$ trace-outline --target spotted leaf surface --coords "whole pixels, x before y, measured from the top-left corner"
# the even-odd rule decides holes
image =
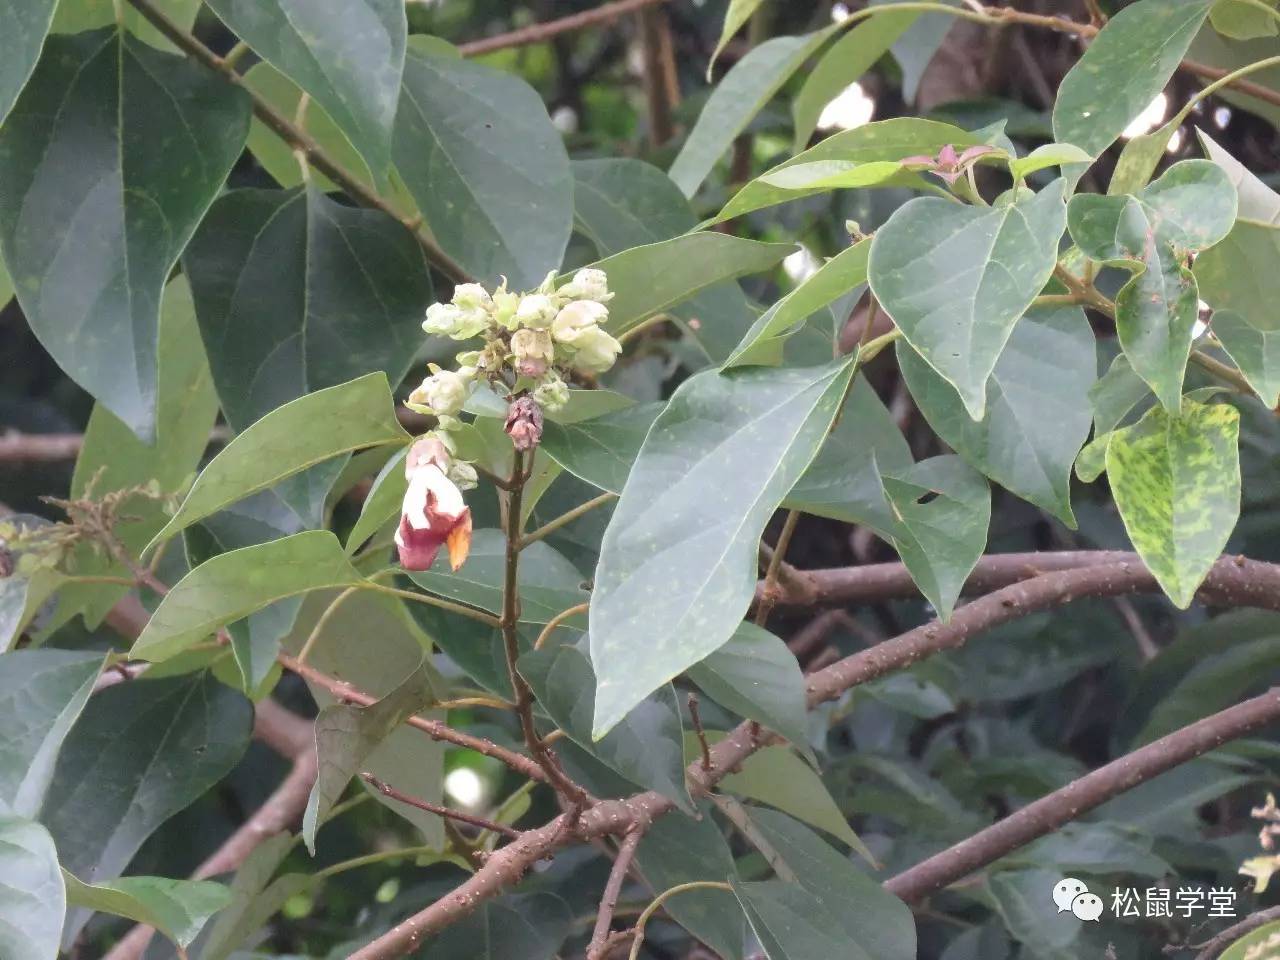
[[[1189,160],[1174,165],[1138,195],[1076,195],[1069,204],[1068,223],[1072,238],[1088,257],[1129,270],[1133,275],[1116,297],[1116,323],[1119,340],[1135,372],[1150,385],[1168,411],[1177,412],[1181,398],[1182,384],[1198,312],[1199,295],[1195,276],[1186,264],[1189,256],[1225,238],[1236,218],[1236,192],[1224,170],[1209,161]]]
[[[1184,399],[1181,414],[1172,417],[1162,407],[1153,408],[1139,423],[1113,433],[1106,451],[1106,469],[1115,501],[1135,549],[1175,604],[1186,609],[1212,564],[1219,557],[1236,523],[1240,510],[1239,413],[1231,405],[1205,405]]]
[[[872,290],[918,354],[958,392],[970,417],[978,421],[986,414],[986,384],[1015,325],[1052,274],[1066,215],[1063,181],[1058,180],[1037,194],[1027,194],[1016,202],[994,207],[973,207],[934,197],[918,197],[901,206],[876,233],[870,252],[869,277]]]
[[[601,737],[648,694],[718,648],[731,636],[747,610],[756,587],[756,545],[772,513],[816,455],[852,375],[852,360],[844,359],[822,367],[702,372],[682,384],[648,433],[604,537],[591,600],[591,658],[597,678],[593,736]]]

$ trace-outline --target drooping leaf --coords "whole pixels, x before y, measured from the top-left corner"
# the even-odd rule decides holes
[[[636,864],[650,889],[663,891],[684,883],[703,881],[723,881],[737,874],[732,853],[705,801],[699,805],[700,819],[671,815],[655,821],[645,834],[636,851]],[[712,947],[719,956],[735,960],[743,958],[743,915],[731,894],[721,890],[706,889],[675,896],[664,905],[667,912],[696,938]]]
[[[609,304],[608,331],[616,337],[637,325],[646,318],[689,299],[707,288],[724,281],[770,269],[796,250],[795,244],[759,242],[716,232],[696,232],[669,240],[629,249],[599,261],[591,266],[606,272],[614,298]]]
[[[1076,307],[1032,308],[1014,330],[988,384],[988,406],[984,418],[976,423],[966,415],[954,389],[917,356],[908,344],[898,344],[898,363],[915,400],[937,434],[971,465],[1016,494],[1046,510],[1074,529],[1075,521],[1070,502],[1070,468],[1090,431],[1089,391],[1095,382],[1097,362],[1093,334],[1081,309]]]
[[[593,736],[601,736],[648,694],[725,643],[746,611],[755,590],[756,545],[771,515],[816,455],[852,376],[852,361],[845,359],[820,368],[764,369],[700,373],[682,384],[650,430],[605,535],[591,599],[592,661],[598,671]]]
[[[1238,214],[1240,218],[1280,227],[1280,194],[1268,186],[1202,130],[1196,128],[1196,135],[1207,157],[1222,168],[1237,191],[1238,199]]]
[[[717,703],[782,735],[803,752],[812,757],[808,742],[808,726],[804,680],[795,656],[781,639],[753,623],[742,623],[725,644],[688,670],[688,677]]]
[[[159,307],[165,279],[243,147],[249,119],[248,97],[240,90],[183,58],[159,52],[125,32],[111,29],[51,38],[30,82],[0,132],[0,246],[24,311],[39,339],[67,373],[145,441],[153,441],[156,425]],[[153,135],[158,128],[173,131],[168,138]]]
[[[432,300],[432,289],[422,250],[409,231],[384,212],[341,205],[312,188],[295,191],[245,189],[228,192],[214,204],[184,257],[209,362],[227,420],[234,429],[243,430],[284,403],[376,370],[384,370],[392,386],[401,383],[421,339],[422,314]]]
[[[349,586],[362,580],[331,531],[315,530],[218,555],[191,571],[166,595],[130,651],[132,657],[158,662],[177,655],[193,644],[212,636],[223,626],[281,599],[320,589]]]
[[[1273,409],[1280,401],[1280,330],[1260,330],[1232,310],[1214,312],[1212,327],[1215,336],[1264,403]]]
[[[901,206],[875,234],[870,253],[869,277],[872,290],[918,354],[957,390],[971,418],[981,420],[985,414],[987,382],[1016,322],[1040,292],[1053,271],[1066,214],[1063,180],[1058,180],[1037,194],[1027,194],[1013,203],[984,208],[958,204],[935,197],[918,197]]]
[[[1236,194],[1223,170],[1209,161],[1189,160],[1175,164],[1138,196],[1080,194],[1070,200],[1068,218],[1072,238],[1089,258],[1127,268],[1133,275],[1116,297],[1116,324],[1120,342],[1135,372],[1149,384],[1167,410],[1176,412],[1181,398],[1183,377],[1198,313],[1197,283],[1184,261],[1187,255],[1214,245],[1227,234],[1236,218]]]
[[[158,877],[123,877],[113,881],[97,884],[84,883],[64,869],[61,875],[65,883],[67,903],[71,906],[127,918],[153,927],[181,947],[189,946],[211,917],[230,903],[231,896],[227,888],[221,884],[207,881],[178,880]]]
[[[541,447],[564,468],[578,477],[604,490],[620,494],[646,436],[665,405],[660,403],[638,405],[599,417],[566,425],[545,423]]]
[[[34,70],[53,18],[57,0],[35,0],[17,5],[8,5],[6,12],[6,29],[0,43],[0,123],[4,120]]]
[[[1056,141],[1075,144],[1094,157],[1108,147],[1166,86],[1207,14],[1213,0],[1140,0],[1114,15],[1061,82],[1053,111],[1053,128]]]
[[[798,154],[804,150],[818,124],[824,108],[864,74],[910,29],[919,16],[918,11],[906,11],[899,13],[880,13],[857,25],[828,48],[810,71],[792,103],[794,134],[792,153]]]
[[[751,810],[752,823],[795,878],[732,884],[752,926],[772,960],[815,960],[820,957],[847,957],[851,960],[912,960],[916,955],[915,925],[909,908],[882,888],[877,880],[860,871],[821,838],[785,814],[763,809]]]
[[[38,814],[53,776],[56,759],[64,741],[87,702],[104,661],[99,653],[48,649],[17,650],[0,655],[0,716],[5,717],[5,739],[0,744],[0,810],[7,810],[18,816],[33,817]]]
[[[865,284],[867,280],[867,264],[871,243],[869,239],[863,239],[842,251],[759,318],[723,365],[727,368],[739,364],[748,363],[764,349],[793,333],[809,316]]]
[[[291,78],[321,105],[359,151],[380,181],[390,165],[392,136],[405,60],[407,26],[404,5],[396,0],[362,0],[327,3],[314,0],[210,0],[209,5],[231,30],[265,60]]]
[[[57,957],[66,904],[65,892],[58,866],[58,853],[48,831],[38,823],[15,815],[0,812],[0,875],[5,879],[0,885],[0,954],[8,960],[53,960]]]
[[[366,760],[406,719],[426,709],[438,699],[425,665],[421,664],[389,693],[370,706],[334,705],[322,710],[315,723],[316,750],[320,761],[317,780],[312,789],[304,815],[302,833],[308,848],[314,856],[316,831],[345,790],[352,777],[360,773]]]
[[[907,103],[915,103],[925,73],[955,23],[955,17],[943,12],[924,12],[909,27],[905,33],[892,44],[891,51],[902,73],[901,93]],[[889,6],[901,0],[871,0],[870,6]],[[946,5],[959,6],[962,0],[941,0]]]
[[[834,25],[803,36],[774,37],[754,48],[730,70],[714,89],[669,171],[669,175],[687,197],[693,196],[733,141],[805,61],[824,44],[840,26]]]
[[[685,759],[682,724],[673,688],[665,683],[640,702],[602,738],[592,739],[593,699],[590,694],[597,677],[583,641],[577,646],[568,644],[527,652],[519,659],[519,669],[556,725],[584,750],[629,781],[671,799],[681,810],[691,814],[693,809],[684,777]]]
[[[768,181],[791,166],[833,161],[844,163],[896,162],[913,155],[933,155],[949,143],[959,149],[981,143],[981,138],[950,124],[910,117],[873,122],[835,135],[770,170],[738,191],[711,222],[718,223],[770,206],[822,191],[821,186],[807,190],[774,186]],[[901,185],[923,186],[924,182],[918,174],[905,172],[875,185]]]
[[[119,877],[144,841],[169,818],[193,802],[229,773],[240,760],[249,742],[254,712],[249,700],[204,672],[163,679],[142,679],[109,687],[93,696],[62,749],[40,818],[57,842],[63,869],[96,884]],[[63,932],[64,947],[74,940],[88,913],[81,910],[70,916]]]
[[[269,413],[235,438],[206,466],[174,516],[153,539],[148,549],[192,524],[245,497],[268,488],[323,461],[358,448],[406,443],[410,437],[397,422],[385,374],[372,373],[342,385],[324,389],[293,401]]]
[[[1113,433],[1106,452],[1106,467],[1112,493],[1134,547],[1174,604],[1186,609],[1212,564],[1217,560],[1236,523],[1240,507],[1239,412],[1225,404],[1209,406],[1184,399],[1181,414],[1172,417],[1161,407],[1153,408],[1139,423]]]
[[[532,892],[521,894],[510,894],[483,904],[474,912],[430,941],[426,953],[439,960],[555,960],[571,930],[572,917],[568,905],[559,897],[549,892]]]
[[[720,35],[709,61],[707,75],[710,80],[715,63],[721,53],[729,42],[733,38],[761,7],[763,0],[729,0]]]
[[[426,55],[414,50],[407,56],[393,151],[397,169],[442,247],[472,274],[489,285],[505,274],[513,290],[532,288],[560,264],[571,231],[573,213],[572,176],[562,137],[550,122],[540,97],[522,79],[486,66],[446,56]]]

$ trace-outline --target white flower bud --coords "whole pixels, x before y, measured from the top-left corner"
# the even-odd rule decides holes
[[[420,412],[428,412],[441,417],[451,417],[460,412],[470,392],[471,383],[455,372],[437,369],[409,396],[407,406]]]
[[[607,320],[608,314],[607,308],[597,302],[586,300],[579,300],[570,303],[560,310],[552,324],[552,334],[556,341],[570,345],[574,345],[584,331],[595,328],[597,324]]]
[[[539,292],[522,297],[516,313],[516,320],[522,326],[535,329],[545,329],[549,327],[557,315],[558,309],[556,302],[551,296]]]
[[[461,309],[467,311],[482,310],[486,311],[493,306],[493,301],[490,295],[479,283],[465,283],[455,287],[453,295],[453,303]]]
[[[464,312],[453,304],[435,303],[428,308],[422,327],[425,333],[442,336],[453,336],[459,325]]]
[[[563,409],[570,399],[570,393],[569,388],[559,376],[552,374],[533,390],[533,398],[546,412],[553,413]]]
[[[613,294],[608,291],[607,277],[604,271],[592,268],[584,268],[577,271],[572,280],[558,291],[565,298],[587,300],[603,303],[607,302],[613,298]]]
[[[575,352],[573,360],[574,366],[585,371],[599,373],[610,369],[621,351],[621,345],[617,340],[597,326],[593,326],[582,331],[574,344]]]
[[[522,376],[539,377],[544,374],[554,359],[554,347],[550,333],[546,330],[520,329],[513,334],[511,341],[511,349],[516,359],[516,369]]]

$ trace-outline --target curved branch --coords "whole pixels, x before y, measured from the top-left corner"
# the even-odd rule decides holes
[[[545,42],[560,34],[609,23],[629,13],[668,0],[616,0],[593,9],[554,20],[535,24],[506,33],[461,44],[458,48],[464,56],[472,57],[499,50]]]

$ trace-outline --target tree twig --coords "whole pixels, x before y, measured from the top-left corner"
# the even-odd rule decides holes
[[[499,50],[545,42],[560,34],[609,23],[629,13],[668,0],[616,0],[593,9],[554,20],[536,24],[506,33],[461,44],[458,49],[466,56],[471,57]]]
[[[458,821],[514,839],[519,839],[520,832],[512,828],[481,817],[442,806],[404,793],[369,772],[362,772],[359,776],[384,795],[399,802],[409,805],[444,818]]]
[[[645,825],[636,824],[625,834],[609,875],[599,906],[593,932],[586,951],[587,960],[605,960],[607,943],[617,903],[625,880],[645,831]]]
[[[699,699],[695,693],[689,692],[687,699],[687,703],[691,718],[692,725],[701,749],[702,766],[704,771],[711,771],[712,763],[708,741],[700,716],[699,705]]]
[[[1235,941],[1253,930],[1280,919],[1280,906],[1275,906],[1251,914],[1235,924],[1225,929],[1209,940],[1196,945],[1187,944],[1177,945],[1172,944],[1164,946],[1163,953],[1170,954],[1190,949],[1198,950],[1195,960],[1213,960]]]

